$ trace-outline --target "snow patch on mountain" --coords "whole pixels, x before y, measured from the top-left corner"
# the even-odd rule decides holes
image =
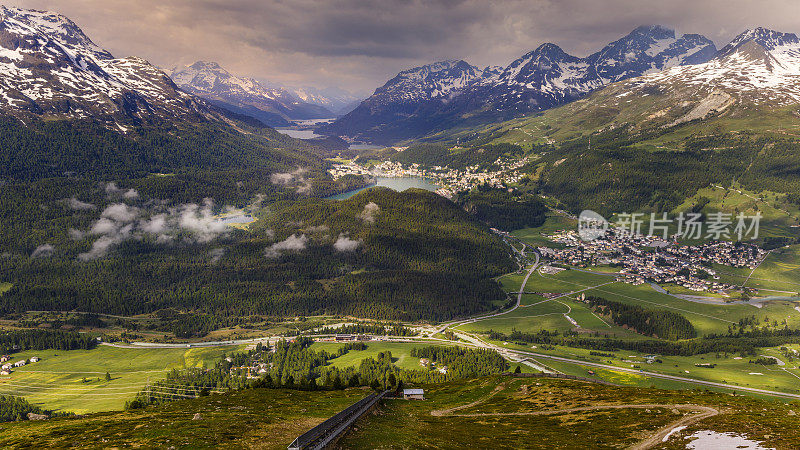
[[[355,110],[319,131],[359,139],[388,142],[410,138],[434,131],[442,124],[450,126],[462,120],[502,120],[554,107],[577,99],[608,84],[677,66],[708,62],[716,53],[716,46],[705,37],[696,34],[676,35],[675,31],[661,26],[642,26],[597,52],[584,58],[570,55],[554,44],[547,43],[515,60],[505,68],[491,67],[480,69],[460,60],[443,61],[403,71],[379,88]]]
[[[75,23],[63,16],[47,12],[0,6],[0,107],[4,114],[20,117],[43,116],[58,118],[81,118],[92,117],[118,125],[120,121],[138,123],[151,121],[157,117],[173,119],[177,116],[199,117],[204,109],[189,95],[179,91],[166,75],[143,59],[133,57],[118,59],[92,42]]]
[[[706,63],[688,66],[675,67],[659,73],[648,75],[634,81],[635,86],[646,85],[654,85],[671,87],[682,86],[689,86],[707,93],[717,90],[723,90],[757,104],[769,102],[780,104],[792,104],[800,102],[800,41],[794,34],[778,32],[761,28],[757,28],[743,33],[722,49],[717,57]]]
[[[256,118],[269,125],[286,124],[286,120],[327,118],[334,117],[333,113],[321,105],[305,101],[295,93],[280,87],[272,87],[253,78],[235,76],[215,62],[199,61],[187,66],[174,68],[171,72],[172,80],[183,89],[213,102],[219,105]]]

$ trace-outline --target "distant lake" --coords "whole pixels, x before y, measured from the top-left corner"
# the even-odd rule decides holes
[[[300,126],[312,126],[324,123],[332,123],[337,118],[325,118],[323,119],[315,119],[301,120],[297,120],[291,121]]]
[[[287,135],[293,138],[302,139],[315,139],[323,136],[317,134],[312,130],[301,130],[285,128],[275,128],[279,133]],[[380,149],[385,147],[376,145],[360,143],[349,144],[349,149],[358,150],[365,150]],[[328,118],[323,120],[329,120]]]
[[[383,187],[387,187],[396,191],[401,192],[411,188],[418,188],[430,191],[435,191],[441,188],[441,186],[436,185],[427,179],[419,177],[376,177],[377,182],[371,185],[329,197],[327,199],[343,200],[351,197],[359,192],[376,186]]]
[[[275,128],[279,133],[287,135],[293,138],[302,139],[312,139],[317,138],[321,136],[317,134],[312,130],[301,130],[281,128]]]

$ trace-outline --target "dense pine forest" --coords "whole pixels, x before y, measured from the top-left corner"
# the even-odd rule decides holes
[[[539,227],[545,222],[547,209],[541,201],[533,195],[522,193],[516,190],[509,192],[505,190],[491,188],[487,186],[479,186],[477,190],[463,193],[458,197],[457,202],[468,212],[481,221],[501,230],[510,231],[528,227]]]
[[[89,121],[34,122],[25,126],[11,119],[0,121],[2,195],[0,201],[0,281],[13,286],[0,297],[0,314],[19,313],[27,310],[92,312],[121,315],[173,311],[173,319],[165,318],[159,328],[181,337],[201,336],[214,329],[231,324],[230,318],[255,315],[277,317],[317,314],[343,314],[383,320],[439,320],[491,310],[505,297],[492,278],[511,269],[511,262],[501,241],[458,207],[432,194],[419,192],[398,193],[373,190],[345,202],[320,200],[330,195],[362,186],[369,181],[356,175],[331,180],[323,157],[332,149],[281,135],[270,128],[231,119],[232,127],[208,121],[179,125],[133,127],[122,133]],[[260,219],[246,230],[215,225],[213,215],[243,208]]]
[[[9,353],[13,351],[54,349],[61,350],[75,350],[80,349],[85,350],[93,348],[97,343],[95,337],[85,334],[56,330],[33,329],[35,330],[19,330],[5,331],[0,334],[0,353]]]
[[[649,339],[639,339],[633,340],[613,338],[597,333],[591,336],[562,335],[557,331],[543,330],[536,333],[513,330],[509,335],[489,329],[487,335],[493,340],[542,345],[557,345],[601,351],[631,350],[645,353],[676,356],[690,356],[711,353],[739,354],[744,357],[757,355],[757,348],[773,347],[791,343],[795,344],[800,343],[800,330],[792,330],[786,329],[770,331],[759,330],[751,331],[744,331],[740,329],[725,335],[709,335],[699,338],[676,341]]]
[[[43,415],[51,417],[55,415],[67,415],[44,410],[27,402],[25,399],[13,396],[0,395],[0,422],[9,422],[23,420],[28,420],[28,414],[30,413],[38,415]]]
[[[671,340],[690,339],[698,336],[692,324],[681,314],[665,310],[652,310],[641,307],[608,300],[598,297],[591,296],[586,298],[586,302],[599,314],[608,315],[615,324],[633,329],[638,333],[648,336]]]
[[[7,314],[31,310],[81,311],[123,315],[147,313],[169,308],[195,313],[222,316],[341,314],[387,320],[442,320],[491,310],[506,297],[491,278],[514,269],[502,241],[456,205],[432,193],[419,191],[399,193],[386,189],[370,189],[346,201],[320,200],[277,191],[250,230],[225,229],[211,242],[203,242],[181,231],[168,245],[158,242],[158,236],[144,235],[139,239],[121,239],[103,257],[81,260],[80,256],[91,251],[96,235],[70,236],[70,230],[88,230],[96,223],[103,204],[112,204],[104,190],[85,182],[84,190],[95,194],[77,197],[78,205],[93,205],[80,210],[70,210],[68,189],[59,190],[55,197],[68,200],[50,201],[44,210],[33,205],[41,198],[33,194],[34,201],[27,200],[24,191],[6,201],[26,204],[39,226],[22,226],[2,230],[6,250],[0,270],[0,278],[14,286],[0,297],[0,311]],[[136,200],[113,200],[145,212],[150,199],[143,188]],[[182,337],[214,326],[204,319],[196,328],[187,322]],[[119,183],[118,190],[139,189],[139,185]],[[53,248],[37,256],[37,248],[45,242]],[[2,209],[17,218],[12,205]]]
[[[451,146],[439,143],[419,143],[411,146],[402,152],[390,156],[391,160],[405,164],[420,164],[424,166],[448,166],[454,169],[463,169],[469,166],[475,166],[483,170],[493,168],[495,162],[502,157],[512,159],[522,157],[525,152],[522,147],[514,144],[489,144],[473,146],[465,148],[451,149]]]
[[[760,136],[744,132],[730,133],[718,129],[708,135],[687,137],[680,150],[645,148],[636,143],[661,136],[666,130],[632,131],[622,127],[615,130],[596,133],[589,138],[583,137],[550,147],[542,161],[546,166],[542,176],[536,183],[541,192],[556,197],[572,211],[591,209],[604,214],[645,210],[654,211],[670,211],[699,190],[711,184],[729,185],[734,181],[740,183],[744,188],[758,192],[764,190],[792,195],[800,190],[800,143],[794,140]]]

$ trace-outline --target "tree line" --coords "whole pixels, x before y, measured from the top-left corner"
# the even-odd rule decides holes
[[[35,329],[27,330],[13,330],[0,333],[0,352],[5,353],[9,353],[14,351],[31,350],[44,350],[48,349],[63,350],[85,350],[90,349],[96,346],[97,342],[96,338],[90,335],[79,333],[72,331]]]
[[[584,300],[590,305],[594,311],[604,315],[610,316],[612,321],[617,325],[631,328],[638,333],[648,336],[672,340],[689,339],[697,337],[697,332],[691,323],[682,315],[671,311],[647,309],[637,305],[631,305],[594,296],[589,296]]]

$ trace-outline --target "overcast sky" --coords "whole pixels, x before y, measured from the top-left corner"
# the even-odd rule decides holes
[[[443,59],[463,59],[477,66],[503,65],[546,42],[554,42],[575,56],[585,56],[643,24],[662,24],[680,32],[705,34],[720,47],[744,29],[762,26],[789,32],[800,32],[800,0],[354,0],[7,0],[6,4],[55,11],[70,17],[98,44],[118,56],[138,55],[164,68],[201,60],[217,61],[233,73],[295,86],[340,87],[365,96],[403,69]]]

